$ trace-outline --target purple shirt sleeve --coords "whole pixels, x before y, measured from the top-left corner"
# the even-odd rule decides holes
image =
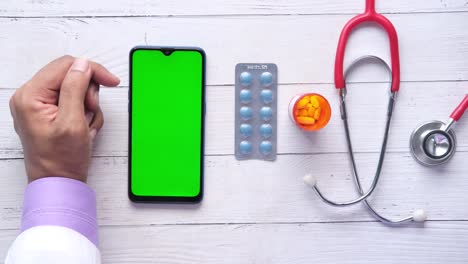
[[[61,177],[46,177],[32,182],[27,186],[24,197],[23,212],[21,232],[36,226],[47,225],[51,225],[67,227],[78,232],[84,236],[98,247],[98,230],[96,214],[96,200],[94,191],[84,183],[80,181]]]

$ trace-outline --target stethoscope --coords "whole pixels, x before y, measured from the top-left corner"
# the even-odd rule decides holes
[[[325,202],[333,206],[347,206],[363,202],[375,218],[384,223],[391,225],[400,224],[412,221],[417,222],[422,222],[426,220],[427,216],[425,211],[421,209],[415,210],[411,216],[396,220],[392,220],[384,217],[375,210],[366,199],[373,193],[379,181],[385,154],[390,125],[397,93],[399,89],[400,81],[400,71],[399,58],[398,39],[396,31],[391,22],[385,17],[375,11],[375,0],[366,0],[366,5],[365,12],[354,17],[345,25],[341,33],[338,44],[335,61],[335,73],[334,71],[335,87],[339,89],[341,118],[344,125],[347,143],[347,146],[357,190],[360,196],[352,200],[341,202],[333,201],[324,196],[317,185],[317,180],[313,175],[309,174],[304,176],[304,182],[314,189],[318,196]],[[353,152],[348,123],[345,100],[347,92],[346,85],[346,76],[354,67],[366,60],[374,60],[385,66],[391,76],[391,85],[387,111],[385,130],[377,167],[373,181],[368,191],[364,193],[358,174]],[[387,33],[389,39],[391,58],[391,68],[381,59],[375,56],[365,56],[360,58],[353,62],[343,75],[343,63],[346,44],[349,36],[354,29],[359,25],[366,22],[374,22],[381,26]]]
[[[456,144],[456,138],[453,129],[453,125],[461,118],[468,106],[468,94],[455,109],[452,113],[448,122],[444,123],[440,121],[432,121],[426,122],[418,126],[413,132],[410,138],[410,149],[413,156],[419,163],[428,166],[432,166],[442,164],[448,161],[455,154]]]

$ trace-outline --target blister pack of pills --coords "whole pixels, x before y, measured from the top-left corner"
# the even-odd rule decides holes
[[[256,159],[272,161],[276,159],[277,138],[277,67],[275,64],[251,63],[241,63],[236,65],[235,74],[235,155],[238,160]]]

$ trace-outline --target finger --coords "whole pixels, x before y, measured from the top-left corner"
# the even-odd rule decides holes
[[[10,112],[13,119],[13,123],[14,127],[16,133],[18,133],[17,120],[16,113],[16,109],[14,101],[14,94],[10,99],[9,104]]]
[[[86,112],[85,116],[87,121],[88,126],[90,126],[94,118],[95,114],[94,112]]]
[[[14,120],[16,117],[16,111],[14,103],[14,95],[10,98],[9,102],[9,106],[11,115]]]
[[[94,62],[90,62],[90,66],[93,72],[93,80],[99,84],[110,87],[116,86],[120,83],[120,79],[116,76],[109,72],[105,67],[98,63]]]
[[[49,89],[57,91],[58,90],[75,58],[68,55],[66,55],[56,59],[45,66],[34,75],[28,83],[34,83],[35,85],[26,85],[24,86],[26,90],[33,89],[42,89],[45,87]],[[38,86],[37,84],[42,84]]]
[[[84,99],[91,81],[92,73],[89,61],[82,58],[77,58],[71,66],[63,81],[60,89],[59,102],[58,106],[59,110],[57,118],[63,117],[68,118],[84,117]]]
[[[65,55],[52,61],[45,66],[34,75],[28,83],[34,83],[34,85],[26,85],[25,88],[28,89],[42,89],[45,87],[54,91],[58,91],[63,81],[75,59],[75,57],[69,55]],[[98,83],[110,87],[118,85],[120,82],[119,78],[112,74],[104,67],[100,63],[90,62],[90,67],[94,74],[93,79]],[[41,84],[43,85],[36,85]]]
[[[90,125],[90,137],[93,139],[100,129],[103,127],[104,123],[104,118],[102,110],[100,108],[94,113],[94,117],[91,124]]]
[[[99,84],[96,83],[92,81],[89,86],[86,94],[85,101],[85,108],[87,111],[96,112],[99,107]]]

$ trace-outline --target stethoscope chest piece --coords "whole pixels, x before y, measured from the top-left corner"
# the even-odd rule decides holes
[[[446,124],[440,121],[431,121],[419,125],[413,132],[410,138],[410,150],[414,158],[423,165],[430,166],[439,165],[446,162],[452,158],[456,147],[456,138],[455,133],[451,130],[445,130]]]

